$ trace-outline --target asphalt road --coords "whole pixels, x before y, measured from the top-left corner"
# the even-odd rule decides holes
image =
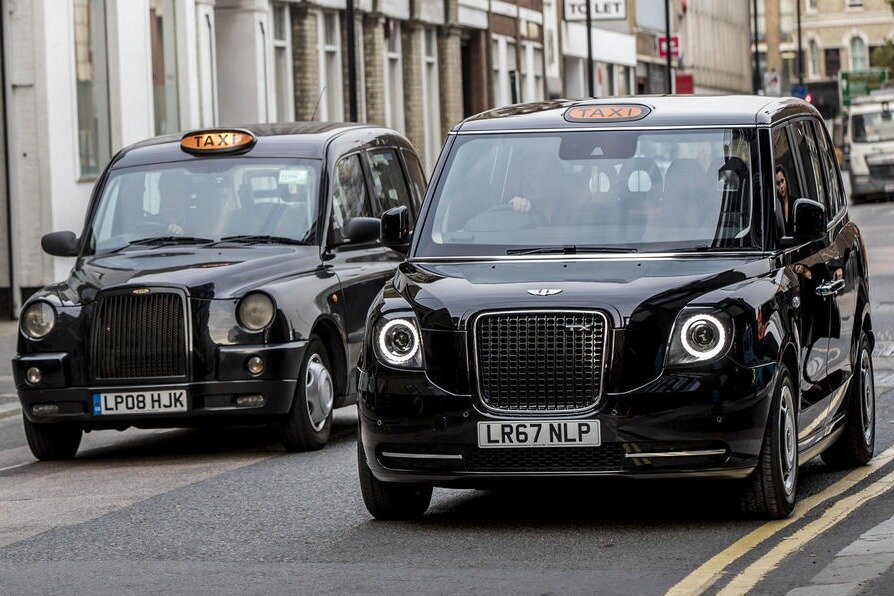
[[[363,506],[356,477],[354,410],[338,411],[333,442],[322,452],[286,455],[267,429],[244,428],[209,431],[110,431],[88,434],[74,462],[36,463],[26,448],[19,414],[9,410],[10,378],[0,377],[0,593],[173,593],[478,592],[647,594],[712,592],[733,593],[892,593],[894,550],[894,392],[894,203],[858,206],[852,211],[869,242],[874,319],[879,341],[875,354],[878,401],[877,463],[856,471],[832,471],[817,460],[802,468],[799,505],[791,521],[765,523],[738,517],[729,485],[704,482],[624,481],[525,485],[498,491],[436,491],[429,514],[417,523],[373,522]],[[0,327],[9,352],[15,327]]]

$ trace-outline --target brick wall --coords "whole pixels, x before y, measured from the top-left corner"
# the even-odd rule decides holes
[[[422,82],[422,45],[423,28],[417,21],[403,21],[401,29],[401,39],[403,58],[403,73],[404,95],[405,125],[406,135],[410,141],[419,151],[422,162],[427,163],[424,154],[424,120]]]
[[[318,118],[319,114],[314,115],[320,95],[319,70],[319,56],[317,46],[317,23],[318,13],[301,4],[291,5],[292,46],[293,50],[293,72],[295,103],[295,117],[298,122]]]
[[[363,71],[366,82],[366,102],[367,122],[377,124],[384,125],[385,121],[384,88],[384,60],[385,52],[384,19],[377,15],[366,15],[364,19],[364,60]]]
[[[441,99],[441,128],[440,135],[442,139],[450,129],[463,118],[463,97],[461,51],[461,32],[457,29],[449,26],[440,29],[438,34],[439,84]]]

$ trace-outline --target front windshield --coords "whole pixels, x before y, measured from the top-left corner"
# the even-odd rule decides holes
[[[464,135],[458,136],[420,234],[414,256],[498,255],[528,253],[607,251],[664,251],[759,248],[761,239],[752,208],[752,163],[757,163],[754,129],[713,129],[693,131],[589,131]]]
[[[852,141],[859,143],[890,141],[894,140],[894,118],[891,111],[887,112],[878,111],[869,113],[859,114],[852,115]]]
[[[105,184],[91,228],[91,247],[99,253],[117,250],[128,246],[157,243],[192,243],[243,240],[247,238],[295,243],[309,243],[314,241],[318,207],[319,162],[315,160],[230,157],[226,158],[207,158],[164,164],[126,168],[112,172]]]

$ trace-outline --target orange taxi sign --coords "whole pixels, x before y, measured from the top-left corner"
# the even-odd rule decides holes
[[[250,131],[239,129],[215,129],[213,130],[203,130],[186,133],[181,140],[181,148],[185,151],[192,153],[220,153],[250,148],[256,141],[255,137]]]
[[[646,117],[652,110],[643,104],[602,104],[600,105],[582,105],[574,106],[565,111],[564,118],[570,122],[601,123],[622,122],[639,120]]]

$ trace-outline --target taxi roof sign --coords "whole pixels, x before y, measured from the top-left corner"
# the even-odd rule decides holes
[[[564,114],[565,120],[569,122],[596,123],[602,123],[636,121],[646,117],[652,110],[643,104],[599,104],[597,105],[579,105],[570,107]]]
[[[255,144],[256,138],[250,131],[242,129],[210,129],[189,132],[183,136],[180,143],[182,150],[193,154],[224,153],[248,149]]]

